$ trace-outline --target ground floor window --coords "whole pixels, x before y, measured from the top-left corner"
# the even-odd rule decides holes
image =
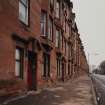
[[[62,71],[61,64],[61,60],[57,58],[57,77],[61,77],[61,69]]]
[[[23,61],[24,57],[24,50],[22,48],[16,47],[15,54],[15,76],[19,78],[23,79],[23,65],[24,59]]]
[[[70,75],[70,63],[68,63],[68,75]]]
[[[43,75],[42,73],[43,77],[50,77],[50,55],[45,53],[43,55]]]

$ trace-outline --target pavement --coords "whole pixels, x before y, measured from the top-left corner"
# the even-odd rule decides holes
[[[28,93],[21,96],[6,100],[6,101],[1,104],[2,105],[95,105],[94,102],[93,94],[92,89],[92,85],[90,77],[89,77],[86,75],[79,77],[78,79],[74,80],[70,81],[72,80],[66,81],[68,82],[58,84],[58,86],[50,88],[47,88],[41,91],[33,92],[28,92]]]

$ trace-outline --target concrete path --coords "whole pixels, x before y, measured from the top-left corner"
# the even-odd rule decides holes
[[[63,84],[59,84],[59,86],[53,88],[49,88],[42,90],[44,91],[34,92],[30,92],[22,97],[20,97],[10,100],[6,101],[5,104],[10,105],[94,105],[93,97],[92,92],[91,85],[91,81],[89,77],[87,76],[83,76],[79,78],[78,79],[73,81],[74,82],[69,81]]]

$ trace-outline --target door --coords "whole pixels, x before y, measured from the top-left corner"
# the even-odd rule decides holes
[[[31,51],[29,51],[28,54],[28,90],[36,90],[37,88],[37,71],[36,73],[37,67],[37,57],[36,53],[35,53]]]

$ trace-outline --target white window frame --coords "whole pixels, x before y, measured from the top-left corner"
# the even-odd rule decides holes
[[[56,39],[55,42],[56,40],[55,45],[58,49],[60,46],[60,32],[56,27]]]
[[[49,30],[48,39],[52,41],[53,41],[53,21],[50,17],[49,20]]]
[[[41,35],[46,36],[47,36],[47,13],[43,11],[41,13]]]
[[[56,18],[60,18],[60,2],[57,0],[56,3]]]
[[[28,14],[29,16],[29,0],[19,0],[19,20],[26,25],[30,24],[29,23],[28,21],[29,17]],[[22,7],[24,9],[24,13],[22,13]]]
[[[19,48],[16,48],[15,53],[15,76],[19,78],[23,79],[23,65],[24,63],[23,62],[24,59],[23,55],[24,57],[23,50]],[[22,73],[22,74],[21,75],[21,73]]]

